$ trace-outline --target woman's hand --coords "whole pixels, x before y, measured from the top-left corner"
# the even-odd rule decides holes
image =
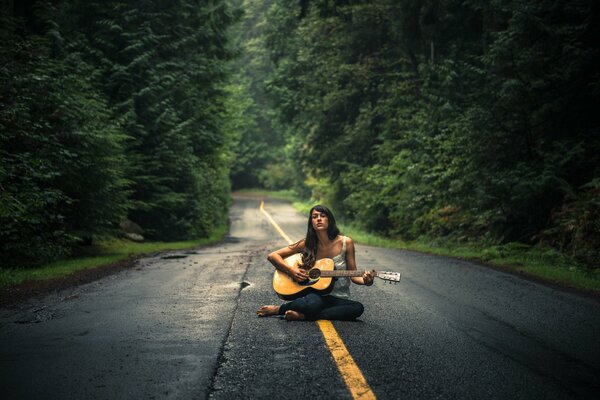
[[[374,280],[374,276],[372,271],[365,271],[365,272],[362,276],[364,285],[369,286],[373,285]]]
[[[294,267],[289,270],[288,274],[294,281],[299,282],[303,282],[307,280],[308,280],[309,276],[307,275],[306,270],[296,267]]]

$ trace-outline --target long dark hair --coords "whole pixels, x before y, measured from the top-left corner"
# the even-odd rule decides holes
[[[312,214],[315,210],[324,214],[328,217],[328,227],[327,231],[328,237],[331,240],[335,239],[341,232],[337,226],[335,218],[332,212],[326,207],[322,205],[315,205],[309,212],[307,231],[305,241],[305,246],[302,255],[303,268],[307,269],[312,267],[315,262],[319,243],[317,235],[312,224]]]

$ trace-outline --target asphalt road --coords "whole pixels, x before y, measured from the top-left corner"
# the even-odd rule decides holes
[[[231,232],[223,244],[187,252],[176,252],[140,260],[137,267],[97,281],[0,311],[0,393],[3,399],[295,399],[305,398],[344,399],[351,398],[315,322],[287,322],[278,318],[257,318],[254,313],[259,305],[279,303],[271,288],[272,269],[265,256],[270,250],[286,244],[260,212],[258,199],[237,198],[231,210]],[[371,287],[353,286],[353,297],[365,305],[366,310],[359,322],[334,322],[336,329],[378,399],[561,399],[596,398],[600,390],[600,302],[472,263],[404,251],[368,247],[357,244],[358,268],[399,271],[404,275],[400,284],[391,285],[378,281]],[[283,202],[268,201],[265,207],[291,239],[300,239],[306,231],[306,219]]]

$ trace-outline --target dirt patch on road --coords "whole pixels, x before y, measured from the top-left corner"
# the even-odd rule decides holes
[[[6,307],[17,304],[31,298],[38,297],[74,286],[88,283],[118,272],[122,270],[135,267],[137,258],[132,258],[110,264],[75,272],[66,276],[48,280],[29,280],[13,286],[8,287],[0,291],[0,307]]]

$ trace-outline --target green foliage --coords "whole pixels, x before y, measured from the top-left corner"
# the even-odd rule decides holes
[[[142,226],[147,237],[165,240],[177,240],[210,236],[216,227],[225,224],[229,199],[229,169],[232,159],[230,150],[236,139],[226,122],[231,109],[226,108],[224,87],[229,74],[228,63],[232,57],[226,30],[235,18],[224,0],[199,3],[191,0],[114,1],[62,2],[34,1],[23,7],[12,7],[13,1],[2,5],[0,56],[2,87],[0,99],[0,184],[2,204],[0,210],[0,236],[4,261],[17,265],[35,264],[69,254],[77,243],[88,242],[94,236],[112,234],[122,217],[127,216]]]
[[[195,240],[176,242],[153,242],[135,243],[125,239],[107,238],[97,241],[94,245],[86,247],[85,250],[74,254],[68,259],[46,263],[37,268],[10,268],[11,264],[7,264],[4,268],[0,269],[0,290],[30,280],[43,280],[54,279],[69,275],[85,269],[91,269],[125,260],[130,260],[134,257],[138,257],[159,252],[195,248],[212,244],[222,240],[227,232],[227,225],[216,227],[210,237]]]
[[[294,6],[273,3],[265,13],[269,23],[263,38],[274,66],[266,84],[277,116],[289,143],[294,143],[298,155],[292,161],[318,200],[326,200],[339,214],[372,231],[412,239],[424,236],[450,238],[456,241],[480,240],[489,243],[521,242],[529,244],[544,241],[597,267],[599,242],[596,182],[600,172],[600,115],[594,110],[600,85],[599,50],[593,38],[598,37],[598,9],[591,0],[530,2],[523,0],[480,2],[452,0],[425,2],[381,0],[371,1],[313,1]]]
[[[554,211],[551,216],[552,224],[540,234],[540,240],[551,244],[556,248],[566,251],[577,259],[590,265],[594,265],[600,258],[600,181],[596,179],[584,186],[580,192],[567,197],[561,208]]]
[[[119,126],[112,121],[108,105],[95,89],[91,78],[95,73],[93,67],[83,62],[77,52],[64,53],[60,47],[60,32],[51,29],[44,34],[28,36],[18,32],[16,21],[3,15],[1,65],[2,95],[0,99],[0,188],[2,192],[2,206],[0,210],[0,240],[4,262],[32,263],[42,259],[52,259],[68,254],[74,244],[93,235],[108,233],[125,213],[127,205],[123,161],[123,141],[125,137]],[[44,23],[53,26],[52,9],[42,8],[39,12]]]
[[[85,37],[94,51],[89,56],[106,67],[100,85],[106,94],[116,106],[116,115],[132,139],[126,150],[127,157],[133,161],[127,176],[132,182],[132,206],[129,217],[144,228],[147,236],[156,239],[176,240],[210,235],[213,226],[224,221],[228,204],[227,164],[229,160],[224,155],[233,138],[226,135],[223,121],[226,114],[223,86],[226,76],[226,63],[231,54],[226,45],[226,27],[234,20],[225,2],[197,6],[196,2],[183,0],[174,2],[153,1],[140,3],[132,2],[97,3],[80,5],[72,10],[82,23],[91,23],[93,28]]]

